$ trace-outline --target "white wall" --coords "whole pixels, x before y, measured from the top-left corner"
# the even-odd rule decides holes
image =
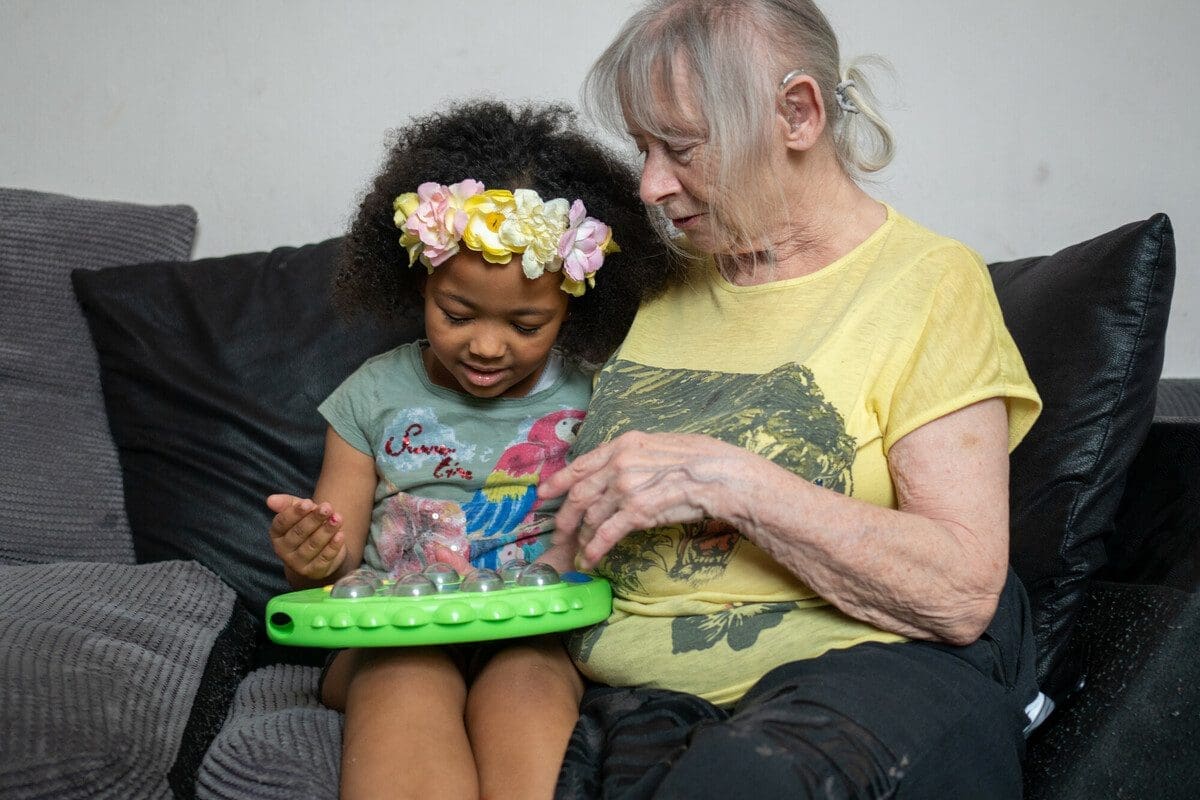
[[[575,100],[583,73],[634,4],[614,1],[320,0],[0,0],[0,183],[111,200],[191,203],[200,213],[196,257],[303,243],[339,234],[381,155],[385,131],[456,96]],[[1012,0],[1003,4],[984,0],[825,0],[824,7],[843,37],[843,55],[878,52],[893,63],[896,77],[878,85],[900,140],[900,155],[873,190],[924,224],[968,242],[990,260],[1045,253],[1157,211],[1169,212],[1177,229],[1178,269],[1165,375],[1200,376],[1200,158],[1200,104],[1198,99],[1200,4],[1185,0]]]

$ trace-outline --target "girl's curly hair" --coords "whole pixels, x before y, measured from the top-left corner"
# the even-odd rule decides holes
[[[590,215],[610,225],[621,252],[608,254],[592,288],[569,302],[570,315],[559,331],[558,346],[569,356],[596,364],[615,351],[629,327],[640,302],[666,287],[684,267],[658,239],[638,195],[638,176],[626,163],[577,129],[574,111],[561,104],[514,107],[494,100],[456,104],[447,111],[420,117],[395,133],[383,168],[362,202],[346,238],[334,286],[335,304],[345,312],[368,310],[390,320],[420,312],[419,289],[427,271],[420,263],[411,267],[393,219],[393,198],[428,181],[448,185],[471,177],[489,188],[531,188],[544,198],[581,199]]]

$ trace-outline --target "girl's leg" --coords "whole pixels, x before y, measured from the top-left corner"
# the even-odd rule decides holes
[[[346,712],[343,740],[340,797],[344,800],[373,797],[402,798],[474,798],[479,795],[476,769],[463,721],[466,687],[460,670],[443,650],[431,648],[345,650],[331,663],[322,688],[322,701],[329,707]]]
[[[466,723],[478,768],[481,796],[493,800],[508,798],[527,800],[552,797],[565,750],[578,716],[579,701],[582,695],[582,681],[556,635],[520,641],[497,652],[483,668],[471,686],[467,700]]]

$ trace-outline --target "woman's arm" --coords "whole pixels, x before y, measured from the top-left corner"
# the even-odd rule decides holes
[[[350,445],[329,426],[327,431],[322,467],[312,499],[274,494],[267,498],[268,506],[277,513],[269,529],[273,548],[282,561],[289,584],[298,589],[328,584],[359,566],[369,530],[377,478],[373,459]]]
[[[928,423],[899,440],[888,454],[899,510],[875,506],[814,485],[760,456],[702,435],[628,433],[579,458],[542,484],[543,497],[568,494],[557,517],[557,539],[576,537],[584,564],[592,565],[620,539],[632,531],[709,517],[726,520],[829,602],[851,616],[908,637],[964,644],[975,640],[990,622],[1006,577],[1008,548],[1008,428],[1004,401],[994,397]]]

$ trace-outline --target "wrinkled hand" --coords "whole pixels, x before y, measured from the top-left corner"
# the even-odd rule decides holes
[[[287,569],[299,576],[317,582],[323,581],[339,569],[346,557],[345,537],[340,530],[343,519],[328,503],[317,503],[310,499],[275,493],[267,498],[267,506],[276,513],[269,528],[272,547]]]
[[[538,495],[544,499],[567,495],[556,517],[554,544],[573,544],[579,548],[581,567],[590,568],[627,534],[657,526],[698,521],[706,517],[720,517],[731,496],[730,486],[751,468],[745,460],[756,457],[744,450],[704,435],[628,432],[582,456],[541,483]]]
[[[572,541],[564,537],[561,543],[552,545],[534,560],[535,562],[548,564],[561,574],[575,570],[575,549]]]

